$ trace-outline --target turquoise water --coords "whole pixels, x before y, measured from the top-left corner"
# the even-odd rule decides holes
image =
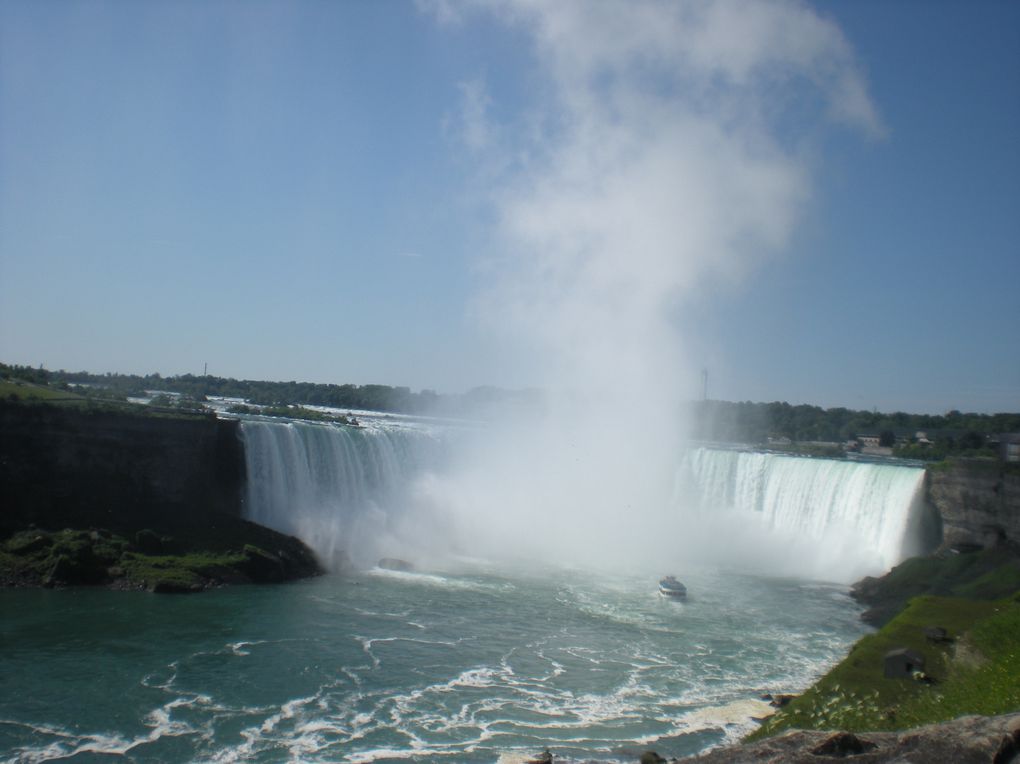
[[[546,748],[568,759],[629,760],[649,746],[670,757],[694,753],[750,730],[749,715],[760,711],[759,693],[796,691],[836,661],[862,632],[857,610],[840,587],[798,581],[756,578],[718,571],[677,572],[692,592],[686,604],[659,598],[654,576],[594,577],[575,571],[537,570],[522,574],[477,567],[469,572],[408,574],[374,571],[347,577],[332,576],[275,587],[232,587],[187,597],[91,590],[0,590],[0,761],[101,761],[423,761],[478,762],[511,761]]]

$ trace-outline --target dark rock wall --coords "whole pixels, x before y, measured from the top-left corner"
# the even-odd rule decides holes
[[[1007,470],[1002,463],[993,460],[973,459],[957,459],[949,462],[948,466],[927,470],[927,489],[928,499],[942,518],[943,547],[991,547],[1004,542],[1020,545],[1020,474]]]
[[[156,417],[124,412],[0,402],[0,531],[8,531],[34,523],[42,527],[83,527],[136,528],[145,526],[148,520],[178,523],[200,522],[212,512],[240,516],[244,475],[244,460],[237,422],[202,416]]]

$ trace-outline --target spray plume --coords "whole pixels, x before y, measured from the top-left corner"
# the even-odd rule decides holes
[[[430,478],[421,488],[427,501],[453,514],[464,546],[477,552],[602,565],[649,556],[660,559],[683,548],[684,533],[671,481],[682,442],[680,401],[695,398],[698,367],[685,367],[677,308],[709,281],[737,279],[764,258],[783,249],[810,194],[810,173],[801,147],[823,121],[840,121],[876,135],[882,131],[846,41],[834,25],[797,2],[519,2],[421,3],[454,32],[486,13],[527,35],[543,87],[518,121],[500,126],[488,120],[488,107],[499,99],[479,79],[465,85],[464,137],[473,157],[485,168],[495,224],[488,286],[477,300],[476,315],[500,342],[506,358],[549,392],[548,406],[540,418],[503,420],[463,454],[455,475]]]

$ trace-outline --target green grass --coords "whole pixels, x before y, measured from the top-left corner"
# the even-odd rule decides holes
[[[1004,598],[1020,588],[1020,558],[1007,547],[991,549],[957,554],[948,553],[935,556],[911,558],[892,569],[889,573],[879,579],[865,579],[854,586],[854,596],[873,609],[864,615],[866,621],[878,627],[903,609],[910,598],[922,595],[950,596],[988,600]]]
[[[195,553],[183,555],[148,555],[130,551],[122,557],[119,563],[124,579],[139,586],[150,588],[159,584],[170,584],[182,587],[203,586],[211,579],[229,578],[236,567],[244,565],[247,560],[246,554],[238,553]]]
[[[24,401],[39,401],[55,403],[62,402],[85,402],[85,397],[71,392],[25,382],[15,382],[7,380],[0,380],[0,399]]]
[[[1000,714],[1020,709],[1020,603],[1015,597],[993,602],[941,597],[922,597],[911,601],[907,608],[876,633],[862,638],[851,650],[848,656],[810,689],[764,723],[748,740],[768,737],[789,729],[805,729],[862,731],[903,729],[951,719],[966,714]],[[903,647],[911,648],[925,657],[925,673],[934,680],[933,685],[908,679],[885,679],[883,659],[888,651]],[[934,644],[927,641],[922,630],[926,626],[942,626],[955,642]]]

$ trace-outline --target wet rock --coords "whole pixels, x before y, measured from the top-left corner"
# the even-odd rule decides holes
[[[286,567],[284,562],[277,556],[253,545],[247,544],[244,547],[245,561],[240,567],[244,573],[250,577],[252,581],[260,583],[273,583],[282,581],[286,579]]]
[[[414,564],[398,558],[381,558],[378,563],[378,567],[382,569],[404,572],[409,572],[414,570]]]
[[[177,594],[196,593],[204,590],[203,584],[197,583],[189,583],[166,580],[161,580],[153,583],[148,587],[148,591],[159,594]]]
[[[143,529],[136,532],[134,540],[136,547],[145,554],[156,555],[162,554],[164,551],[162,538],[156,533],[150,529]]]

